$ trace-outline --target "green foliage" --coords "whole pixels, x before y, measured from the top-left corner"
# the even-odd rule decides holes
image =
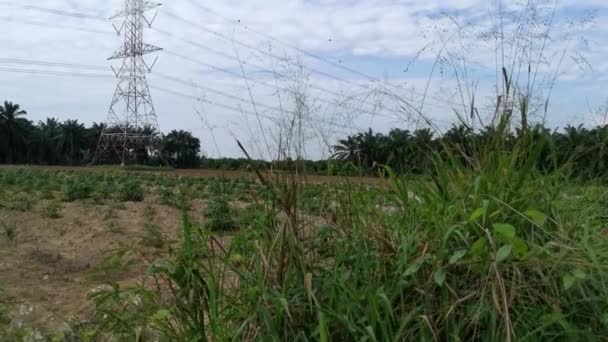
[[[179,188],[177,194],[173,189],[164,187],[160,189],[159,196],[159,203],[165,205],[184,210],[189,210],[191,207],[191,196],[189,196],[184,188]]]
[[[544,340],[554,336],[570,340],[592,340],[607,333],[608,293],[608,242],[602,233],[607,224],[608,202],[599,200],[604,192],[590,189],[587,196],[578,194],[575,202],[565,195],[567,181],[561,173],[540,171],[537,166],[544,147],[541,143],[530,146],[523,141],[513,141],[510,152],[490,149],[478,156],[474,168],[454,156],[433,156],[434,174],[430,178],[413,180],[387,168],[388,185],[380,187],[355,186],[349,183],[320,186],[278,182],[264,189],[274,196],[258,196],[261,202],[239,210],[231,209],[228,198],[240,197],[240,186],[213,179],[206,188],[221,195],[212,197],[205,210],[206,230],[197,229],[185,215],[182,247],[169,259],[152,267],[150,274],[163,285],[153,289],[141,287],[130,289],[115,288],[96,299],[98,312],[114,335],[127,339],[137,335],[172,340],[243,340],[253,330],[258,338],[272,340],[368,340],[389,341],[416,340]],[[211,250],[209,232],[224,232],[241,226],[226,251]],[[161,288],[175,288],[168,296]]]
[[[89,276],[91,279],[106,282],[110,282],[121,278],[124,274],[130,270],[130,268],[134,262],[130,249],[122,247],[112,251],[104,258],[100,264],[91,269]]]
[[[196,138],[189,132],[181,130],[174,130],[165,136],[163,142],[165,151],[171,164],[175,167],[180,168],[193,168],[197,166],[199,161],[198,154],[200,151],[200,140]]]
[[[93,186],[87,180],[79,178],[71,178],[66,181],[63,187],[62,193],[62,197],[63,201],[68,202],[72,202],[76,201],[90,198],[94,191]]]
[[[24,193],[19,193],[13,195],[8,199],[4,201],[0,201],[0,208],[4,208],[10,210],[20,211],[23,212],[27,212],[31,211],[34,205],[34,200],[31,195]]]
[[[142,202],[144,199],[144,191],[140,181],[136,179],[128,179],[128,180],[121,182],[118,186],[116,195],[118,200],[122,202]]]
[[[237,229],[233,214],[233,210],[225,196],[218,196],[213,198],[212,198],[203,212],[205,219],[205,226],[213,232],[225,232]]]
[[[54,202],[51,202],[43,208],[43,217],[54,219],[60,218],[61,216],[61,206],[59,203],[52,201]]]
[[[156,223],[156,212],[153,207],[147,206],[144,211],[145,227],[145,231],[140,243],[144,246],[151,247],[158,249],[162,248],[164,246],[165,242],[161,227]]]

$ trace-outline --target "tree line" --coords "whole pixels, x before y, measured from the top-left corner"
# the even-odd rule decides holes
[[[538,149],[539,158],[536,167],[543,172],[558,169],[567,171],[571,176],[590,178],[600,177],[608,174],[608,125],[587,128],[582,125],[576,126],[569,125],[562,129],[552,130],[540,124],[531,127],[511,129],[507,128],[500,134],[501,128],[492,126],[474,129],[464,124],[457,124],[442,135],[436,135],[432,130],[425,128],[412,131],[400,129],[392,129],[388,134],[374,133],[371,129],[342,139],[332,148],[336,160],[350,163],[369,173],[374,173],[377,165],[385,165],[400,173],[428,174],[434,172],[432,158],[455,159],[464,164],[472,163],[482,155],[487,155],[487,149],[500,149],[508,151],[514,148],[515,142],[523,140]],[[496,139],[500,139],[500,143],[496,144]]]
[[[89,164],[92,160],[101,135],[106,127],[103,123],[94,123],[88,127],[77,120],[66,120],[62,122],[52,117],[36,123],[27,119],[27,112],[17,104],[6,101],[0,107],[0,164],[9,164],[68,165],[72,166]],[[146,133],[156,136],[163,146],[161,155],[154,155],[149,151],[144,150],[142,159],[146,165],[162,165],[167,163],[174,167],[181,168],[190,168],[198,166],[201,145],[200,140],[187,131],[175,130],[165,136],[149,128],[145,128]],[[111,159],[100,162],[116,162]]]
[[[525,138],[532,144],[539,144],[542,150],[538,168],[544,170],[567,166],[573,175],[591,178],[601,176],[608,172],[608,125],[589,128],[582,126],[568,126],[560,130],[551,130],[541,125],[516,129],[503,128],[492,126],[474,129],[464,124],[457,124],[440,136],[428,128],[409,130],[396,128],[385,134],[370,130],[342,138],[331,148],[333,153],[331,160],[310,161],[296,161],[288,159],[281,162],[227,158],[211,159],[201,155],[201,141],[185,130],[175,130],[166,135],[155,132],[147,132],[158,136],[163,152],[160,157],[145,149],[140,152],[139,165],[163,165],[167,163],[176,168],[197,168],[235,170],[243,170],[249,168],[291,170],[302,168],[312,173],[333,174],[357,174],[374,175],[377,170],[376,166],[385,165],[400,173],[428,174],[433,172],[432,158],[442,158],[456,156],[464,163],[474,160],[476,155],[482,154],[484,148],[497,148],[491,140],[499,136],[502,142],[499,146],[505,150],[511,149],[515,141]],[[76,120],[61,121],[51,118],[35,123],[27,119],[27,112],[11,102],[5,102],[0,107],[0,164],[83,165],[91,162],[100,136],[106,127],[101,123],[94,123],[88,127]],[[497,135],[498,130],[504,130],[505,134]],[[119,161],[106,161],[113,164]]]

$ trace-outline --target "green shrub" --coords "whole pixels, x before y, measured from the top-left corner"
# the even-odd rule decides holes
[[[117,191],[117,199],[122,202],[142,202],[144,199],[144,191],[141,185],[140,181],[134,179],[130,179],[119,183]]]
[[[32,210],[34,203],[33,199],[30,195],[23,193],[19,193],[21,194],[14,195],[9,201],[4,203],[4,206],[8,209],[17,211],[28,212]]]
[[[73,202],[77,200],[81,200],[85,199],[90,198],[94,190],[93,186],[88,182],[83,179],[70,179],[64,184],[62,194],[62,199],[66,202]]]
[[[165,244],[165,240],[161,229],[159,225],[154,223],[149,222],[145,226],[145,233],[141,239],[141,245],[158,249],[162,248]]]
[[[206,227],[214,232],[225,232],[230,231],[236,228],[236,223],[233,217],[234,213],[225,196],[217,196],[212,199],[202,213],[206,219]]]
[[[160,204],[184,210],[189,210],[192,205],[190,198],[186,189],[182,188],[179,189],[177,195],[173,189],[165,188],[161,188],[159,195],[159,200]]]

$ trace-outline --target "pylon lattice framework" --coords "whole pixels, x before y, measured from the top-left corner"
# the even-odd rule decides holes
[[[150,72],[156,61],[149,66],[144,59],[146,55],[162,49],[143,42],[144,24],[151,27],[156,15],[150,20],[146,17],[145,13],[160,6],[160,4],[142,0],[125,0],[125,8],[109,19],[124,18],[123,24],[119,27],[114,26],[118,34],[124,37],[124,45],[107,60],[115,60],[122,59],[122,64],[118,70],[112,68],[116,76],[119,80],[109,109],[108,116],[93,159],[93,164],[112,153],[120,159],[123,166],[130,161],[136,159],[144,153],[160,153],[158,146],[158,136],[160,132],[156,114],[147,82],[146,73]]]

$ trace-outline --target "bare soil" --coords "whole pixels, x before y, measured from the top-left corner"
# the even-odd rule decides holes
[[[81,202],[61,204],[60,218],[54,219],[44,217],[42,208],[47,204],[42,200],[29,212],[24,212],[0,210],[0,221],[15,228],[15,236],[12,241],[2,232],[0,239],[0,284],[4,289],[11,322],[18,324],[22,322],[54,331],[70,317],[85,319],[92,313],[93,303],[88,297],[90,292],[104,283],[115,282],[123,285],[132,284],[141,280],[150,262],[166,255],[169,245],[180,240],[181,231],[180,212],[176,209],[151,203],[133,203],[98,205]],[[166,242],[163,250],[141,245],[142,237],[146,230],[147,221],[144,214],[147,207],[153,208],[156,216],[155,223],[161,228]]]

